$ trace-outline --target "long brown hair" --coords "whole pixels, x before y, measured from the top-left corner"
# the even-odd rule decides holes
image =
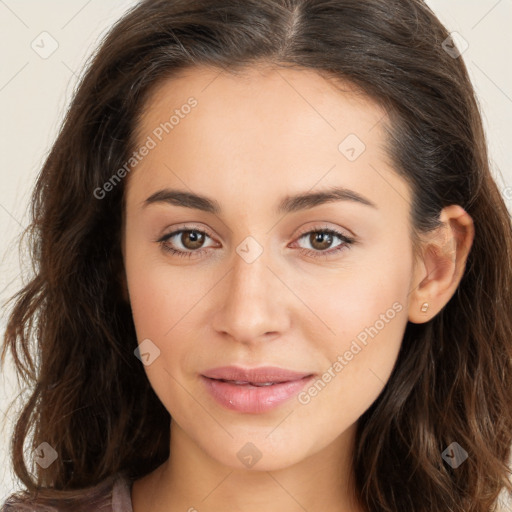
[[[131,9],[109,32],[89,64],[72,101],[59,134],[37,180],[31,204],[32,222],[28,231],[36,275],[14,296],[2,352],[3,364],[7,350],[12,351],[17,373],[33,391],[16,421],[11,446],[14,471],[30,493],[51,486],[51,493],[94,485],[121,469],[136,479],[152,471],[169,457],[170,417],[149,384],[142,365],[134,355],[137,342],[130,307],[122,293],[123,267],[120,245],[124,179],[100,199],[96,193],[129,159],[135,148],[135,131],[150,92],[161,82],[185,68],[201,64],[229,72],[260,62],[313,69],[328,77],[352,83],[389,111],[388,153],[398,174],[408,181],[413,192],[412,223],[415,236],[438,226],[441,208],[459,203],[475,222],[475,238],[460,285],[444,309],[426,324],[407,324],[397,364],[382,393],[359,420],[353,464],[358,498],[370,512],[489,512],[503,487],[512,491],[508,469],[512,440],[512,227],[509,212],[491,173],[478,103],[463,60],[445,49],[451,35],[422,0],[145,0]],[[32,428],[32,450],[45,441],[59,453],[51,466],[30,471],[23,458],[23,445]],[[441,453],[455,441],[469,454],[467,460],[455,469],[444,461]]]

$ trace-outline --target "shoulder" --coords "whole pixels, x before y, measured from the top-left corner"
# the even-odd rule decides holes
[[[10,495],[0,507],[0,512],[89,512],[94,509],[103,512],[133,512],[131,498],[131,481],[124,472],[118,472],[108,477],[94,486],[74,490],[58,491],[41,489],[35,497],[24,492],[20,492]]]

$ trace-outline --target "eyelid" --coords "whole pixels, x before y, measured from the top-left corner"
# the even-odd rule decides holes
[[[311,225],[308,224],[308,226],[299,228],[299,232],[294,237],[299,238],[305,234],[318,231],[329,230],[339,232],[344,236],[349,239],[353,239],[355,241],[357,238],[355,234],[351,231],[346,228],[341,228],[337,226],[328,225],[328,224],[324,222],[319,224],[315,224],[313,220]],[[341,232],[345,230],[345,233]]]
[[[187,224],[179,225],[171,229],[173,230],[166,231],[163,235],[159,236],[157,240],[154,241],[158,242],[170,237],[170,235],[174,235],[180,232],[185,231],[192,231],[203,232],[211,238],[213,239],[215,238],[212,233],[209,229],[203,226],[195,226]]]

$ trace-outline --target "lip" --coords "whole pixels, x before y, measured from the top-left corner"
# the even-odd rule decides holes
[[[235,381],[243,381],[255,383],[274,382],[286,382],[298,380],[313,374],[310,372],[300,372],[284,369],[279,367],[269,366],[253,368],[245,368],[234,366],[226,366],[214,368],[206,371],[201,375],[213,379]]]
[[[294,396],[309,382],[313,379],[314,375],[309,372],[298,372],[277,367],[242,368],[234,366],[229,366],[210,369],[202,374],[201,378],[209,392],[216,401],[228,409],[246,413],[259,414],[277,407]],[[259,386],[250,383],[260,384],[272,381],[273,385]]]

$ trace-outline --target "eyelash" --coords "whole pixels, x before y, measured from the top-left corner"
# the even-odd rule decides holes
[[[329,257],[342,251],[348,249],[356,242],[354,238],[349,237],[333,229],[327,228],[323,229],[315,229],[299,233],[298,240],[309,234],[316,233],[326,233],[338,237],[343,243],[331,250],[325,251],[321,251],[303,248],[299,248],[299,254],[313,257],[314,258]],[[194,255],[201,255],[210,248],[204,248],[196,250],[192,250],[184,251],[175,249],[169,246],[167,241],[177,235],[186,232],[196,232],[212,238],[206,231],[199,229],[185,226],[185,227],[165,235],[157,241],[161,246],[163,250],[176,256],[190,258]]]

